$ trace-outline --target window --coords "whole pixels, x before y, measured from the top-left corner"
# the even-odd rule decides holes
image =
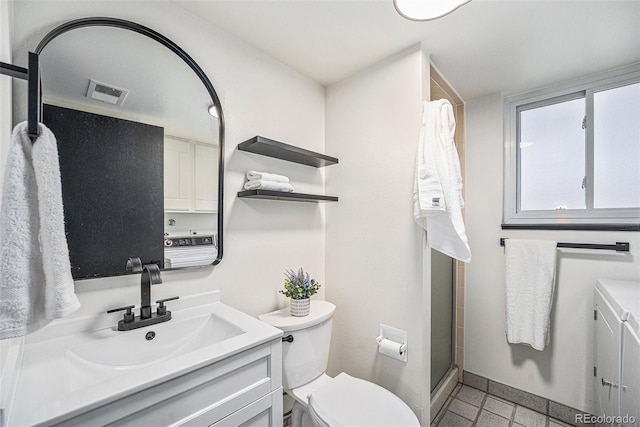
[[[526,228],[640,230],[640,64],[608,73],[505,99],[505,176],[503,228]]]

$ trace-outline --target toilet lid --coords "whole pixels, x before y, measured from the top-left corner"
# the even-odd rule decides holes
[[[399,398],[387,390],[373,383],[352,377],[342,372],[332,380],[318,389],[313,391],[309,399],[309,406],[312,417],[330,427],[372,426],[399,427],[420,426],[417,418],[408,406]]]

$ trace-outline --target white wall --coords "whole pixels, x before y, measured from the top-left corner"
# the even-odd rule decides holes
[[[4,165],[8,149],[12,128],[11,100],[12,90],[12,78],[3,75],[0,79],[0,164]],[[0,2],[0,62],[12,63],[11,44],[12,27],[11,22],[13,2]],[[0,188],[1,190],[4,176],[0,173]]]
[[[470,101],[466,105],[466,209],[467,231],[474,258],[466,269],[465,300],[465,370],[544,397],[575,408],[593,412],[594,396],[592,392],[593,370],[593,287],[597,278],[640,280],[640,233],[621,232],[501,230],[503,175],[502,151],[503,145],[502,98],[499,93]],[[527,346],[507,344],[504,331],[504,253],[498,242],[501,237],[547,239],[564,242],[607,243],[626,241],[631,242],[631,252],[627,254],[578,250],[558,250],[558,279],[551,321],[551,342],[544,352],[539,352]]]
[[[8,149],[11,132],[12,119],[11,108],[11,96],[12,78],[2,75],[0,77],[0,164],[4,165]],[[12,63],[11,48],[11,30],[12,2],[0,2],[0,62]],[[6,407],[6,402],[7,398],[5,394],[7,387],[2,386],[8,382],[5,376],[5,368],[6,354],[8,346],[6,341],[0,339],[0,407]],[[0,196],[2,193],[4,178],[4,173],[0,173]]]
[[[340,163],[327,169],[327,193],[340,196],[339,203],[327,206],[326,297],[337,306],[334,322],[329,374],[335,375],[342,371],[377,383],[392,391],[408,404],[425,425],[429,425],[430,307],[430,290],[424,278],[430,278],[430,257],[426,256],[423,273],[423,233],[413,220],[412,188],[416,146],[421,123],[423,97],[428,97],[429,82],[427,56],[416,46],[328,88],[326,92],[326,149],[328,154],[339,157]],[[409,352],[407,364],[379,354],[376,342],[380,323],[408,331]]]
[[[300,192],[324,192],[322,172],[316,169],[265,157],[236,151],[237,144],[258,134],[320,152],[324,151],[324,88],[245,43],[188,13],[175,4],[166,2],[38,1],[15,2],[14,42],[13,46],[14,62],[20,65],[26,64],[26,51],[34,49],[41,37],[54,27],[67,20],[92,16],[111,16],[135,21],[162,33],[186,50],[206,72],[220,96],[226,120],[227,130],[225,163],[224,232],[224,258],[219,266],[193,270],[163,273],[164,284],[152,287],[152,298],[188,295],[214,289],[221,289],[223,301],[252,315],[256,315],[288,305],[286,299],[276,293],[282,286],[284,269],[303,267],[321,282],[325,284],[325,244],[323,207],[313,204],[237,199],[236,194],[242,187],[244,172],[251,169],[272,171],[289,175]],[[104,311],[109,308],[139,303],[139,275],[118,278],[85,280],[75,283],[83,307],[75,315]],[[24,117],[26,108],[14,85],[16,122]]]

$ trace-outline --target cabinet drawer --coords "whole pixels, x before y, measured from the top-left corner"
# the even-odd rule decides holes
[[[281,386],[280,378],[271,378],[272,373],[279,371],[273,365],[280,360],[278,356],[281,343],[273,341],[196,370],[174,379],[156,385],[124,398],[90,411],[60,424],[66,426],[110,425],[138,427],[142,425],[172,426],[185,425],[209,425],[263,397]]]
[[[283,420],[282,402],[283,396],[282,388],[277,390],[217,422],[209,427],[277,427],[282,426]]]

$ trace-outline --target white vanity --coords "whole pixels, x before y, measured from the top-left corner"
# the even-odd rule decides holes
[[[215,291],[171,301],[172,321],[124,332],[117,331],[116,324],[122,314],[103,314],[92,317],[56,321],[45,328],[27,336],[23,346],[9,349],[9,362],[14,364],[14,377],[2,385],[12,387],[13,402],[4,409],[6,426],[56,425],[69,426],[103,425],[136,426],[282,426],[281,341],[282,332],[220,302],[219,292]]]

